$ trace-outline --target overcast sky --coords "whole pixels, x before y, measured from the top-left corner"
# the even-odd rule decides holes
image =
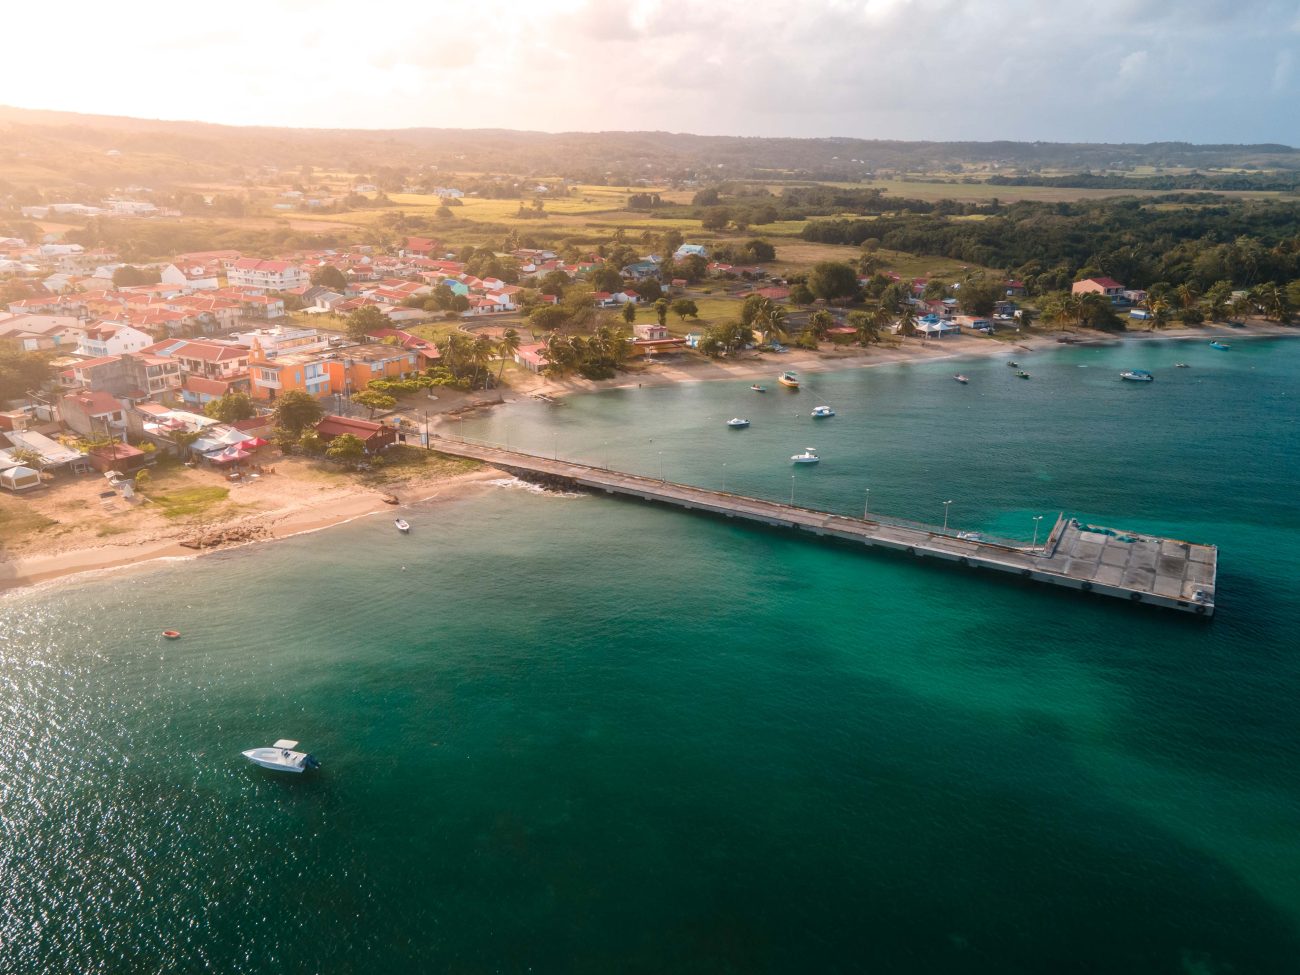
[[[556,131],[657,129],[708,134],[966,140],[1300,142],[1300,0],[729,0],[473,0],[231,0],[221,3],[73,0],[61,4],[5,3],[0,103],[25,107],[242,124],[313,127],[499,127]]]

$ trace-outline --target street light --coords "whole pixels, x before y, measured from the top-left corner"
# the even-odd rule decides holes
[[[663,450],[658,451],[660,472],[661,474],[661,481],[666,483],[666,475],[663,462]]]
[[[790,503],[793,507],[795,498],[795,484],[796,476],[792,472],[791,477],[791,488]]]
[[[722,468],[722,489],[723,493],[726,493],[726,472],[727,464],[723,461]]]
[[[1034,536],[1031,548],[1037,548],[1037,540],[1039,529],[1039,522],[1043,519],[1043,515],[1033,516],[1034,526]]]
[[[865,489],[864,514],[864,520],[868,519],[869,511],[869,502],[870,488]]]
[[[951,499],[943,502],[944,508],[945,508],[943,530],[946,532],[948,528],[948,522],[949,506],[953,503]]]
[[[608,470],[610,465],[609,464],[608,441],[607,438],[604,442],[604,465],[606,470]]]

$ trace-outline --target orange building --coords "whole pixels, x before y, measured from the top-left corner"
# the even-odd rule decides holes
[[[256,339],[252,342],[248,356],[249,392],[254,400],[272,401],[287,391],[298,390],[318,398],[328,395],[343,387],[333,387],[322,353],[313,352],[305,353],[268,354]]]
[[[331,391],[347,395],[364,390],[370,381],[376,379],[401,379],[419,372],[419,351],[395,345],[381,344],[369,344],[341,348],[324,354],[322,360],[329,377]]]

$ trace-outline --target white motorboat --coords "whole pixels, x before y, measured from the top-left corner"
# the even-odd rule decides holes
[[[727,421],[727,425],[732,428],[744,428],[750,426],[750,421],[747,419],[735,417]]]
[[[282,772],[301,773],[308,769],[315,769],[320,767],[319,761],[309,754],[295,750],[300,742],[292,740],[283,739],[275,741],[274,746],[250,749],[240,753],[253,763],[265,768]]]
[[[967,384],[969,381],[968,377],[962,374],[955,374],[952,378],[956,381],[962,384]]]
[[[410,524],[403,519],[399,518],[394,521],[395,528],[403,533],[409,533],[410,529]]]
[[[791,456],[791,462],[797,464],[814,464],[818,463],[820,459],[816,452],[816,449],[812,447],[807,447],[804,452]]]
[[[800,384],[794,372],[786,371],[781,374],[778,378],[778,383],[790,389],[798,389]]]
[[[811,412],[811,416],[815,418],[825,418],[835,416],[835,411],[827,405],[822,405],[814,408]]]
[[[1123,380],[1138,382],[1152,382],[1155,378],[1149,371],[1143,370],[1128,370],[1121,373],[1120,375]]]

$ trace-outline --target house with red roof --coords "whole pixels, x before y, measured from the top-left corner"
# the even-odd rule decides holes
[[[1124,285],[1108,277],[1100,277],[1096,278],[1089,278],[1074,282],[1070,292],[1077,295],[1088,294],[1102,294],[1113,302],[1123,298]]]
[[[418,353],[420,367],[425,368],[436,363],[442,356],[433,342],[400,329],[388,328],[377,328],[364,333],[366,338],[378,343],[399,345],[403,348]]]
[[[433,239],[413,236],[407,236],[402,252],[409,256],[415,256],[427,258],[431,256],[438,246],[438,242]]]
[[[82,436],[124,436],[127,430],[126,405],[122,400],[103,390],[78,390],[64,395],[60,401],[60,415],[65,425]]]
[[[396,441],[397,430],[393,427],[370,421],[348,417],[331,415],[325,417],[316,424],[315,429],[322,442],[327,444],[335,438],[344,434],[351,434],[362,441],[368,454],[374,454]]]

